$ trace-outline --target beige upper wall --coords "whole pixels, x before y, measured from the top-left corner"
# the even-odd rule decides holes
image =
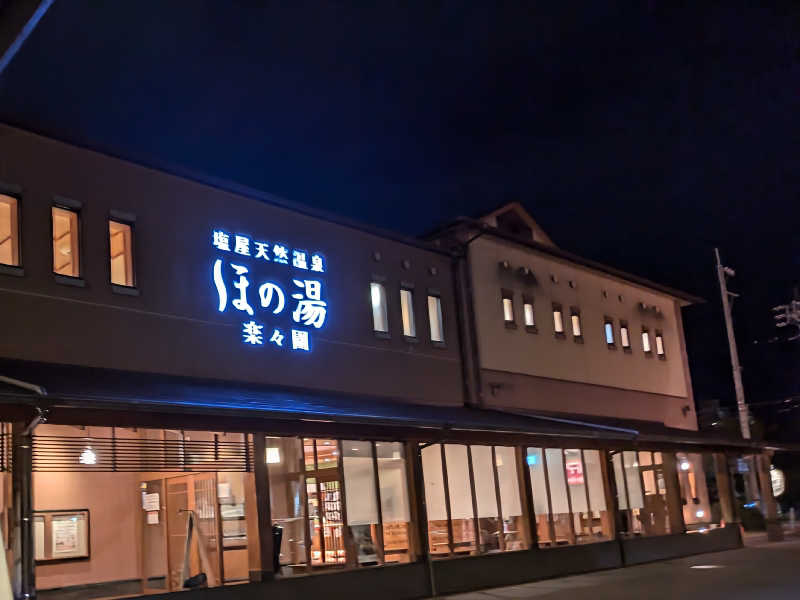
[[[678,397],[691,398],[678,299],[516,244],[485,235],[471,243],[469,255],[474,295],[479,354],[482,368]],[[667,360],[646,356],[642,349],[641,330],[645,325],[651,333],[651,343],[655,354],[654,330],[663,332]],[[505,328],[501,292],[503,288],[513,290],[516,329]],[[528,333],[523,325],[523,293],[534,297],[537,334]],[[569,310],[573,305],[580,309],[584,344],[574,343],[569,322]],[[563,305],[565,337],[558,340],[554,334],[552,307],[553,302]],[[619,346],[619,320],[627,320],[631,334],[632,353],[625,353]],[[613,318],[618,348],[614,351],[607,347],[604,332],[605,316]],[[537,278],[536,285],[527,285],[513,272],[520,266],[531,267]],[[639,302],[660,307],[662,316],[639,311]],[[499,269],[499,261],[509,261],[513,267],[509,273]],[[555,275],[558,283],[551,282],[551,275]]]

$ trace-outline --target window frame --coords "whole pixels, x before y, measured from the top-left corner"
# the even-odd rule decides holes
[[[575,306],[570,306],[570,322],[573,339],[574,342],[580,344],[584,344],[583,326],[582,328],[581,313],[579,307]],[[575,333],[575,320],[577,317],[577,324],[578,334]]]
[[[641,330],[642,350],[646,357],[652,358],[654,354],[652,346],[652,342],[650,339],[650,329],[643,324]],[[645,337],[647,340],[647,348],[645,348]]]
[[[604,316],[604,335],[606,342],[607,348],[611,350],[617,350],[616,337],[616,333],[614,327],[614,319],[608,316]],[[609,341],[607,332],[609,327],[611,332],[611,341]]]
[[[529,333],[538,333],[538,328],[536,324],[535,307],[534,297],[527,294],[523,294],[523,322],[525,329]],[[530,306],[531,314],[533,323],[529,325],[526,318],[526,306]]]
[[[620,320],[620,345],[625,353],[632,353],[631,341],[630,336],[630,328],[627,320]],[[622,331],[624,329],[627,338],[627,346],[624,342]]]
[[[560,303],[552,302],[552,320],[554,329],[554,336],[558,339],[565,339],[566,337],[564,329],[563,316],[563,308]],[[561,331],[556,330],[556,314],[558,314],[561,326]]]
[[[139,295],[139,283],[137,275],[136,245],[136,215],[123,212],[112,209],[109,213],[107,221],[109,228],[109,233],[107,242],[109,263],[108,264],[109,283],[113,292],[119,294],[137,296]],[[110,225],[112,222],[130,227],[130,263],[132,284],[131,286],[111,282],[111,242]]]
[[[666,360],[666,353],[663,334],[663,331],[659,329],[654,330],[654,334],[656,349],[656,354],[659,360]],[[660,345],[660,351],[658,350]]]
[[[444,319],[444,313],[442,305],[442,298],[441,293],[438,289],[432,288],[428,288],[426,292],[426,298],[429,338],[432,345],[437,348],[446,348],[446,343]],[[438,304],[439,329],[441,340],[433,340],[433,330],[431,318],[430,298],[435,298]]]
[[[373,275],[369,285],[369,289],[368,302],[370,318],[372,322],[372,332],[375,337],[381,339],[391,339],[391,331],[389,318],[388,295],[386,291],[386,278],[382,276]],[[380,286],[381,292],[381,296],[383,307],[383,313],[386,329],[385,331],[376,329],[375,310],[373,299],[373,289],[374,284]]]
[[[84,205],[82,202],[60,196],[54,196],[50,206],[50,230],[51,268],[56,283],[78,287],[86,287],[86,281],[84,275],[87,271],[85,261],[83,226],[83,220]],[[54,222],[53,208],[56,208],[75,213],[77,222],[76,233],[78,237],[77,243],[78,255],[78,276],[60,274],[54,271],[55,263],[55,252],[53,236],[55,222]]]
[[[504,326],[508,329],[517,329],[516,316],[514,308],[514,291],[506,288],[501,288],[501,304],[503,311]],[[506,301],[510,303],[511,320],[506,319]]]
[[[0,274],[15,276],[24,276],[23,249],[23,227],[22,206],[23,202],[22,197],[22,190],[21,186],[0,182],[0,194],[13,198],[15,200],[16,212],[16,238],[17,242],[16,253],[16,264],[12,264],[0,263]]]
[[[419,342],[417,327],[417,322],[414,303],[415,295],[415,287],[413,283],[404,281],[400,283],[399,291],[401,315],[401,324],[403,331],[403,337],[406,342],[415,343]],[[410,329],[413,335],[409,335],[406,331],[405,322],[403,318],[403,302],[404,292],[408,293],[410,297],[408,306],[410,318],[409,321],[411,326]]]

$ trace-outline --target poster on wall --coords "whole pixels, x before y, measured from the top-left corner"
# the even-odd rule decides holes
[[[52,551],[54,556],[58,555],[73,554],[78,550],[78,527],[77,518],[65,518],[52,520]]]
[[[89,511],[85,509],[71,511],[35,511],[34,522],[35,558],[36,562],[45,562],[53,560],[62,560],[85,559],[89,558]]]

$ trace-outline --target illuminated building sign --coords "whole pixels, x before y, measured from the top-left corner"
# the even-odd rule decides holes
[[[311,253],[282,244],[253,240],[249,237],[214,229],[211,241],[218,254],[212,264],[212,278],[218,297],[217,309],[220,313],[233,312],[243,317],[240,333],[243,344],[254,346],[270,345],[282,349],[311,351],[311,331],[324,327],[327,317],[328,305],[324,295],[322,276],[326,273],[326,262],[321,253]],[[255,275],[262,271],[268,272],[268,276]]]

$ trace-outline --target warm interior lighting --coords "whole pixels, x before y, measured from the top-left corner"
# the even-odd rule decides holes
[[[16,198],[9,196],[0,194],[0,264],[19,266],[19,253],[18,206]]]
[[[58,274],[75,277],[80,275],[79,261],[78,216],[77,212],[52,206],[52,215],[53,265],[53,271]]]
[[[279,464],[281,461],[280,453],[280,449],[276,447],[266,447],[266,464]]]
[[[131,225],[114,221],[109,221],[109,239],[111,284],[133,287],[134,283],[133,279],[132,256],[132,234]]]
[[[97,462],[97,457],[91,446],[87,446],[82,452],[79,458],[79,463],[86,465],[95,465]]]

